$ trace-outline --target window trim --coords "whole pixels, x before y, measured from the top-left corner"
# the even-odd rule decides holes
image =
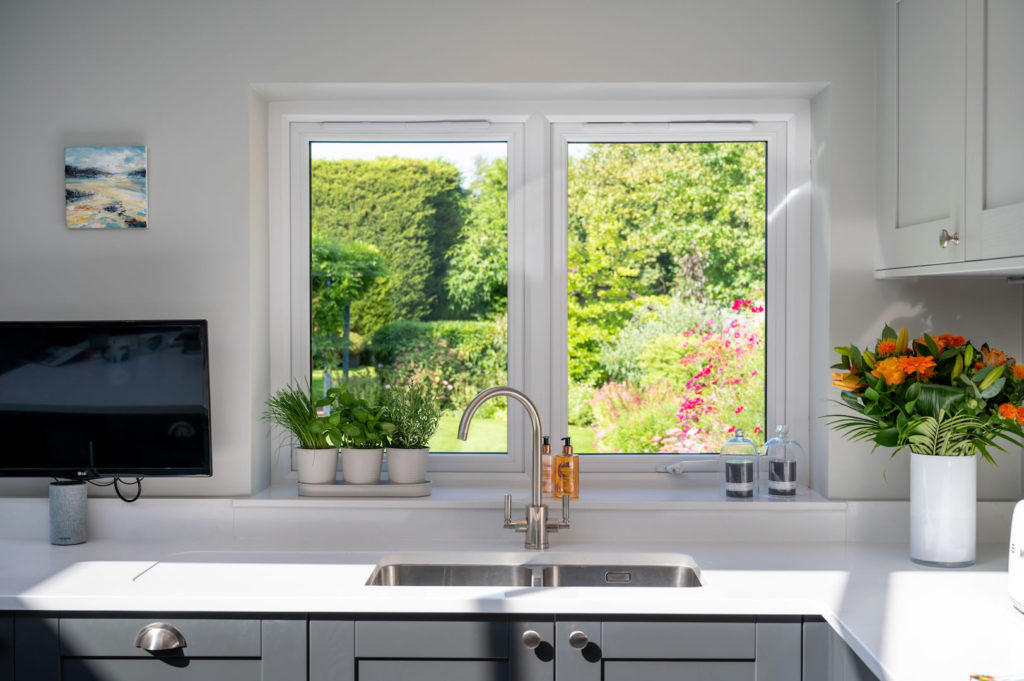
[[[524,389],[537,404],[552,436],[555,422],[551,396],[563,395],[550,353],[556,295],[551,264],[555,249],[553,183],[541,180],[551,171],[555,142],[552,132],[557,124],[585,125],[588,134],[617,121],[628,121],[639,132],[690,124],[728,128],[737,121],[780,124],[785,130],[785,158],[780,161],[788,190],[776,206],[785,213],[784,256],[785,288],[784,399],[786,419],[795,438],[809,444],[810,308],[810,175],[811,144],[809,99],[766,99],[772,88],[667,86],[601,84],[554,88],[543,85],[403,85],[338,87],[331,101],[275,101],[269,103],[268,153],[270,240],[270,377],[272,390],[291,380],[291,293],[292,289],[291,236],[292,181],[289,175],[292,123],[410,122],[436,124],[462,120],[522,124],[524,132],[522,211],[525,238],[515,247],[522,249],[518,262],[510,251],[510,284],[519,277],[522,281],[523,324],[513,327],[510,290],[510,370],[520,360],[522,373],[509,382]],[[586,461],[583,473],[585,484],[633,484],[657,487],[678,487],[678,477],[666,481],[663,465],[678,459],[679,455],[628,456]],[[474,472],[434,471],[430,477],[441,483],[522,485],[528,476],[523,455],[514,455],[508,472],[486,469]],[[510,451],[525,452],[528,426],[519,409],[510,409]],[[288,485],[296,480],[290,457],[279,453],[272,458],[271,485]],[[811,461],[799,467],[801,484],[809,483]],[[698,477],[710,476],[713,468],[697,465]],[[513,359],[513,329],[521,336]],[[635,469],[623,478],[623,465]],[[696,455],[688,460],[714,460]],[[612,458],[626,459],[626,463],[613,463]],[[730,95],[753,98],[722,99]]]

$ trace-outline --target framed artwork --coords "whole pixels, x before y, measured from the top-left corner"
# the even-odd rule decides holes
[[[148,200],[147,195],[147,149],[143,146],[80,146],[65,148],[65,198],[66,224],[68,229],[135,229],[147,227]]]

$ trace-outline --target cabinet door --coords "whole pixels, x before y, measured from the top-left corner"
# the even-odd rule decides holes
[[[554,681],[555,659],[555,625],[551,619],[541,620],[529,620],[513,619],[509,625],[509,681]]]
[[[0,681],[11,681],[14,677],[14,622],[12,613],[2,613],[0,616]]]
[[[901,0],[888,3],[883,42],[883,65],[880,96],[883,113],[880,118],[879,241],[878,266],[883,269],[964,261],[965,246],[972,237],[965,226],[965,86],[966,0]],[[941,243],[940,237],[944,229],[950,235],[959,234],[959,245]]]
[[[1019,0],[969,0],[967,19],[967,103],[967,216],[972,238],[967,242],[967,260],[994,259],[1024,255],[1024,89],[1021,78],[1024,71],[1024,3]]]

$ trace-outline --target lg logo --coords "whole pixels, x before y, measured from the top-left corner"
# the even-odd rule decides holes
[[[1010,545],[1010,555],[1018,554],[1020,558],[1024,558],[1024,547],[1019,548],[1015,544],[1011,542]]]

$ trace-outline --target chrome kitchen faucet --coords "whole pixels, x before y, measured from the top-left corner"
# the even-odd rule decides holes
[[[547,535],[549,531],[556,531],[560,528],[569,528],[569,495],[562,495],[562,517],[560,521],[548,520],[547,506],[541,503],[542,455],[542,425],[539,413],[533,402],[523,392],[507,386],[495,386],[483,390],[473,398],[467,406],[461,418],[458,430],[458,438],[463,441],[467,440],[470,421],[477,410],[488,399],[501,396],[512,398],[521,403],[529,415],[532,429],[531,490],[531,504],[527,506],[525,518],[513,521],[511,517],[511,494],[506,495],[504,503],[504,527],[526,533],[525,546],[526,550],[541,550],[549,547]]]

